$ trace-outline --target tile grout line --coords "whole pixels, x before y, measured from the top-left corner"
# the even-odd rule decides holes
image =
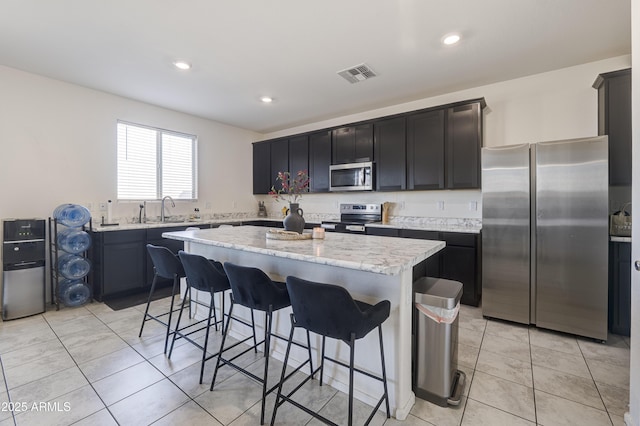
[[[4,363],[3,365],[1,354],[0,356],[0,371],[2,372],[4,385],[7,395],[9,405],[11,405],[12,401],[11,400],[11,396],[9,392],[8,385],[6,378],[6,372],[5,374]],[[17,425],[15,417],[14,410],[10,410],[11,412],[11,416],[13,420],[14,426]]]
[[[587,363],[587,358],[584,353],[582,348],[578,342],[578,348],[588,370],[595,388],[598,393],[598,397],[599,396],[604,408],[611,423],[613,426],[613,419],[611,418],[611,414],[608,409],[601,392],[596,382],[588,362]]]

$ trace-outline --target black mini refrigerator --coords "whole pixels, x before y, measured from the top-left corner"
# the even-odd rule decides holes
[[[45,220],[41,219],[8,219],[3,221],[3,273],[2,314],[3,320],[11,320],[41,313],[45,311],[45,257],[46,237]]]

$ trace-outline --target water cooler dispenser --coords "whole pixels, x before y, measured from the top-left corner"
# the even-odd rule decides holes
[[[44,312],[45,308],[45,220],[37,219],[9,219],[3,221],[3,275],[2,314],[3,320],[8,320],[20,318]]]

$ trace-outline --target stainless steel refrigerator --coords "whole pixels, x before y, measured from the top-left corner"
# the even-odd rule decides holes
[[[483,315],[602,340],[607,340],[608,254],[608,143],[606,135],[598,137],[487,148],[482,148],[482,202],[483,218],[482,241]]]

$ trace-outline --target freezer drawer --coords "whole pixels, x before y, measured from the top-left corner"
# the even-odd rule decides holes
[[[45,311],[45,265],[36,267],[20,269],[8,269],[6,264],[3,274],[3,297],[2,312],[3,320],[9,320],[37,314]]]

